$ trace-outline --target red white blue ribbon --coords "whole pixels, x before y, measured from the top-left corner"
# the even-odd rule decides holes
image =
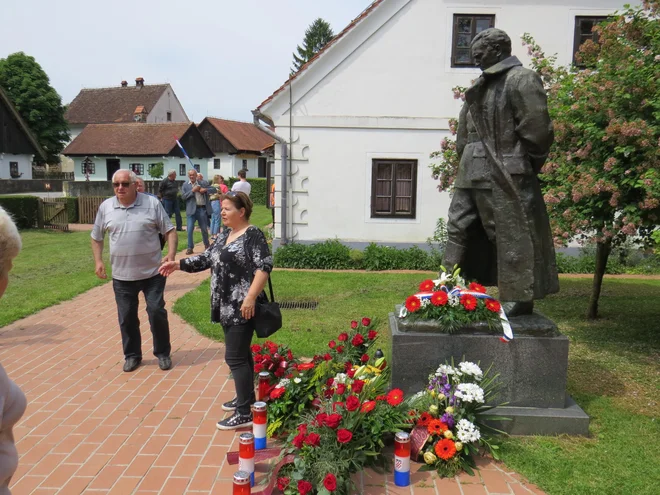
[[[194,169],[195,168],[193,163],[187,154],[184,148],[176,136],[174,136],[176,143],[181,150],[183,154],[188,161],[192,169]]]

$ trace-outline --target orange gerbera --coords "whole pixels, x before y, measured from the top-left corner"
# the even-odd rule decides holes
[[[472,291],[482,293],[486,293],[486,291],[485,287],[477,283],[473,282],[469,284],[469,290]]]
[[[421,307],[421,303],[420,299],[413,295],[413,296],[408,297],[405,302],[405,306],[408,311],[412,313],[416,311]]]
[[[446,461],[452,458],[456,454],[456,450],[455,445],[453,441],[449,439],[441,439],[435,446],[435,451],[438,457]]]
[[[396,406],[400,404],[403,400],[403,391],[399,389],[393,389],[387,393],[386,399],[389,405],[394,406]]]
[[[473,296],[469,294],[465,294],[460,297],[460,302],[467,311],[473,311],[476,309],[477,305],[477,299]]]
[[[435,434],[441,435],[444,431],[448,430],[448,426],[443,422],[437,419],[431,419],[428,424],[428,431],[431,435]]]
[[[377,402],[373,401],[367,401],[362,404],[361,408],[361,412],[366,413],[372,411],[375,407]]]
[[[431,303],[435,306],[441,306],[445,305],[448,301],[448,296],[446,292],[442,291],[437,291],[439,292],[434,292],[431,298]]]
[[[430,422],[433,418],[428,412],[423,412],[420,417],[417,423],[418,426],[428,426]]]
[[[420,285],[418,289],[422,292],[428,292],[432,291],[434,287],[434,283],[431,279],[423,281]]]
[[[496,300],[492,299],[488,299],[485,301],[485,305],[487,309],[493,312],[499,312],[501,308],[501,307],[500,303]]]

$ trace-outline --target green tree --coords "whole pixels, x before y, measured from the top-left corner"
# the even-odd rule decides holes
[[[153,178],[157,179],[161,179],[163,177],[164,171],[164,164],[161,160],[161,162],[157,162],[150,165],[149,171],[149,175]]]
[[[51,85],[47,75],[33,57],[27,55],[21,52],[9,55],[6,59],[0,59],[0,84],[8,95],[19,113],[28,125],[47,155],[47,160],[50,164],[59,162],[59,155],[69,138],[68,125],[64,117],[64,109],[60,96]]]
[[[329,42],[334,38],[334,34],[330,24],[321,18],[317,18],[306,30],[302,46],[298,45],[296,49],[297,53],[293,53],[293,66],[291,73],[295,73]]]

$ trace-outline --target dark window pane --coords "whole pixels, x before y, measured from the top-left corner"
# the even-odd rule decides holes
[[[472,18],[470,17],[460,17],[459,16],[457,25],[458,29],[458,33],[466,33],[471,34],[472,32]]]
[[[472,61],[469,49],[457,49],[456,51],[455,62],[458,64],[472,64]]]
[[[486,29],[493,27],[493,26],[490,19],[477,19],[476,22],[476,33],[478,33]]]
[[[456,47],[459,48],[468,48],[470,47],[470,43],[472,39],[472,36],[468,34],[459,34],[457,37],[456,43]]]

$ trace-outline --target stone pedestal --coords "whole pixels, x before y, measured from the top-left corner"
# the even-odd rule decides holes
[[[569,339],[560,333],[553,322],[539,313],[510,319],[515,339],[507,344],[500,340],[501,334],[490,331],[486,326],[478,324],[451,334],[441,333],[437,324],[431,321],[412,322],[400,319],[391,312],[389,319],[392,334],[392,387],[400,388],[408,395],[421,390],[427,385],[429,374],[433,373],[440,364],[453,360],[457,363],[464,359],[479,363],[484,371],[492,364],[492,372],[499,373],[499,394],[495,399],[496,403],[508,403],[491,411],[491,416],[507,416],[512,421],[498,421],[493,425],[512,434],[542,434],[547,435],[563,433],[588,435],[589,418],[566,394]]]

